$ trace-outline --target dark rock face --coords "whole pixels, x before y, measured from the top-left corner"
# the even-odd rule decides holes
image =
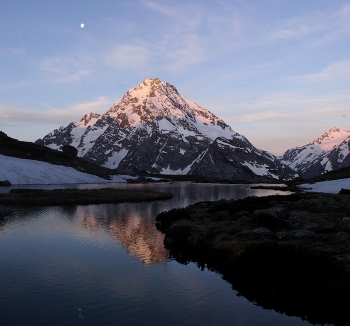
[[[104,115],[90,113],[84,116],[81,121],[55,130],[35,143],[59,150],[63,145],[70,145],[76,147],[80,157],[103,166],[121,171],[128,169],[136,172],[141,171],[160,174],[195,174],[230,180],[244,180],[254,182],[288,180],[298,176],[293,170],[282,164],[271,154],[257,149],[243,136],[235,132],[222,120],[209,111],[201,107],[180,94],[175,87],[156,78],[146,80],[126,93],[120,102],[115,103]]]
[[[268,180],[283,180],[283,176],[295,173],[286,166],[280,164],[276,158],[270,153],[256,149],[244,138],[226,139],[219,136],[209,147],[201,159],[190,171],[191,174],[205,175],[213,177],[221,176],[222,179],[233,180],[243,180],[253,182],[259,180],[263,181]]]
[[[319,138],[308,144],[301,147],[298,147],[287,150],[281,158],[280,161],[296,171],[301,175],[307,178],[310,178],[337,169],[350,166],[350,131],[343,130],[335,126]]]

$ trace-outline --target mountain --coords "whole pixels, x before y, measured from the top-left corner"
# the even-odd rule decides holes
[[[160,174],[195,174],[230,180],[263,181],[274,181],[291,179],[297,176],[295,172],[281,163],[270,153],[257,149],[243,136],[232,130],[224,121],[179,93],[175,87],[156,78],[144,80],[141,84],[131,89],[103,115],[88,113],[80,121],[55,130],[35,143],[59,150],[64,145],[72,145],[78,149],[78,156],[105,167],[114,168],[119,171],[130,170],[137,172],[146,172]]]
[[[301,147],[297,147],[290,149],[288,149],[280,159],[281,162],[287,165],[296,171],[301,175],[308,178],[344,167],[350,166],[350,131],[346,131],[334,126],[334,127],[312,142]]]

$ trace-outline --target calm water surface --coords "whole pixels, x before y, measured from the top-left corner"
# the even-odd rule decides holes
[[[202,271],[194,264],[182,265],[169,259],[163,244],[164,235],[156,230],[154,222],[157,213],[176,207],[183,207],[199,201],[238,198],[254,195],[272,194],[276,191],[252,190],[247,186],[176,183],[172,184],[113,185],[117,187],[139,188],[144,187],[156,190],[173,192],[174,199],[147,203],[134,203],[16,209],[0,220],[0,325],[232,325],[304,325],[309,323],[295,317],[289,317],[254,305],[236,294],[229,284],[218,274],[206,270]]]

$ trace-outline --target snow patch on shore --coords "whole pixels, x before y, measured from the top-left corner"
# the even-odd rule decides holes
[[[51,164],[35,160],[24,159],[0,155],[0,180],[8,180],[13,184],[40,184],[44,185],[51,184],[82,183],[89,183],[126,182],[126,178],[122,176],[113,176],[113,180],[107,180],[100,177],[75,170],[74,168]]]
[[[312,184],[303,184],[298,187],[302,188],[304,191],[309,192],[315,192],[332,193],[337,194],[342,188],[346,189],[350,189],[350,178],[346,178],[348,179],[342,179],[326,181],[319,182]]]

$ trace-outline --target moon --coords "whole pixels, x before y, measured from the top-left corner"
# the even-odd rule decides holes
[[[84,28],[84,23],[81,23],[80,26],[82,28]]]

